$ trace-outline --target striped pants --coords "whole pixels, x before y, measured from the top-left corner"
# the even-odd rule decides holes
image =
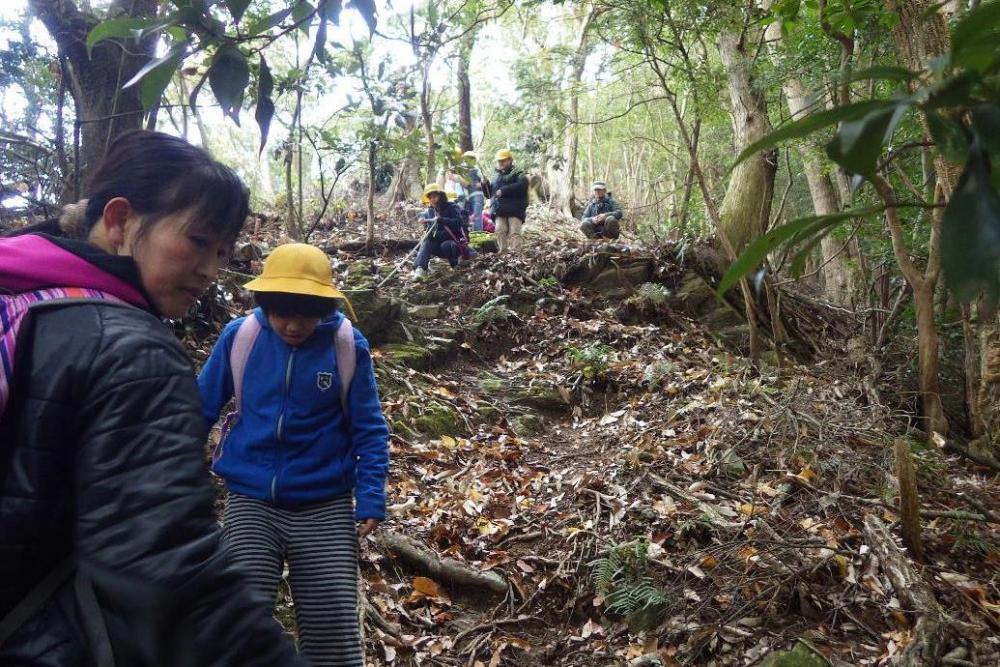
[[[230,492],[224,513],[224,536],[231,558],[249,577],[252,586],[273,604],[282,575],[284,561],[288,562],[290,590],[293,597],[300,652],[316,666],[360,667],[364,664],[358,613],[358,546],[352,495],[346,495],[326,502],[295,509],[278,508],[268,503]]]

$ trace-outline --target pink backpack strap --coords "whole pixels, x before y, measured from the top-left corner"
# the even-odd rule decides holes
[[[350,386],[356,370],[357,363],[353,325],[345,316],[335,334],[335,348],[337,368],[341,383],[341,403],[345,416],[348,412],[348,398]]]
[[[236,415],[240,413],[242,405],[242,395],[243,377],[250,353],[262,327],[258,321],[255,313],[251,313],[244,320],[239,327],[234,338],[230,354],[230,363],[233,381]]]

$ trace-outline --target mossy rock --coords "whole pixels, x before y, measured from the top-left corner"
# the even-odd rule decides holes
[[[525,438],[538,434],[544,430],[544,419],[538,415],[533,413],[517,416],[511,419],[510,424],[514,433],[520,437]]]
[[[446,435],[461,435],[465,433],[464,422],[457,411],[442,405],[434,405],[427,411],[413,420],[412,425],[413,430],[431,437],[440,437]]]
[[[362,289],[371,287],[375,281],[376,276],[372,272],[372,265],[371,261],[356,261],[349,265],[344,275],[344,284],[345,288]]]
[[[440,364],[455,354],[461,341],[459,332],[451,330],[439,331],[439,335],[431,336],[419,341],[395,343],[386,345],[381,348],[382,352],[394,361],[404,366],[418,370],[427,370]]]
[[[390,342],[405,340],[405,333],[402,328],[400,322],[406,315],[405,303],[397,299],[379,295],[372,289],[345,289],[344,293],[348,298],[357,316],[356,326],[366,337],[372,345],[379,345]]]
[[[470,232],[469,245],[473,248],[480,252],[498,252],[498,245],[496,239],[495,234],[487,232]]]
[[[760,663],[762,667],[829,667],[831,663],[819,654],[807,644],[800,640],[791,650],[772,652]]]
[[[591,280],[582,285],[588,289],[610,295],[630,293],[639,285],[646,282],[652,277],[653,265],[651,261],[641,261],[621,266],[611,262],[604,270]]]
[[[547,411],[564,411],[569,409],[569,405],[555,385],[541,382],[527,385],[522,385],[517,382],[518,378],[509,380],[488,373],[478,377],[477,384],[494,399],[503,400],[512,404]]]

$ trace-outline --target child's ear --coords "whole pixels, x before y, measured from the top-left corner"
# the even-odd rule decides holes
[[[104,208],[101,223],[104,229],[106,238],[116,253],[126,244],[126,228],[128,220],[133,216],[133,210],[129,201],[123,197],[115,197],[108,201]]]

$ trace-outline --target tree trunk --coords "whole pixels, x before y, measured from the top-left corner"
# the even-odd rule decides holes
[[[943,435],[947,435],[948,427],[943,408],[939,379],[940,358],[939,339],[934,316],[933,285],[925,281],[912,286],[918,337],[918,350],[919,382],[922,406],[922,413],[925,419],[928,433],[937,432]]]
[[[119,134],[142,127],[144,114],[139,96],[140,85],[122,89],[122,85],[135,75],[154,53],[156,38],[147,38],[139,44],[129,41],[124,50],[117,42],[105,41],[95,46],[89,56],[85,44],[87,34],[100,21],[81,12],[72,0],[29,0],[29,6],[43,23],[67,61],[70,89],[76,107],[81,139],[77,169],[83,182],[87,182],[90,173],[103,157],[111,141]],[[151,18],[157,16],[158,0],[115,0],[108,11],[108,18]]]
[[[422,71],[422,76],[420,96],[420,107],[426,146],[426,181],[431,183],[436,177],[436,154],[432,111],[430,107],[430,83],[428,78],[429,74],[427,68],[429,64]]]
[[[576,211],[576,168],[579,139],[579,99],[582,77],[590,47],[588,36],[590,27],[597,14],[597,8],[593,6],[582,20],[578,29],[579,35],[578,42],[572,58],[569,86],[569,97],[567,105],[567,138],[563,178],[558,199],[558,208],[565,217],[574,218]]]
[[[471,54],[475,39],[475,33],[473,32],[463,41],[458,50],[458,64],[457,69],[458,91],[458,114],[460,149],[464,152],[474,150],[472,135],[471,90],[471,84],[469,74],[469,67]]]
[[[375,198],[376,180],[377,150],[377,143],[373,140],[369,142],[368,155],[368,185],[366,205],[367,213],[366,238],[366,246],[373,249],[375,241],[375,206],[374,202]]]
[[[768,226],[774,188],[777,152],[772,150],[760,153],[744,161],[733,170],[720,210],[721,229],[737,254],[753,239],[763,234]],[[759,33],[753,30],[740,31],[736,28],[721,32],[719,39],[719,50],[728,78],[736,153],[740,152],[752,143],[771,132],[772,128],[768,118],[766,100],[762,92],[757,88],[751,72],[751,55],[746,50],[748,45],[752,48],[758,41]]]
[[[849,264],[851,253],[849,248],[845,248],[841,252],[842,244],[828,235],[821,240],[824,285],[828,298],[839,303],[847,303],[856,286],[855,278]],[[804,164],[804,168],[816,215],[827,215],[836,213],[839,209],[838,195],[830,176],[824,169],[821,157],[806,144],[801,144],[799,150]],[[808,113],[806,95],[800,80],[794,78],[790,78],[785,81],[784,90],[791,118],[797,119]]]

